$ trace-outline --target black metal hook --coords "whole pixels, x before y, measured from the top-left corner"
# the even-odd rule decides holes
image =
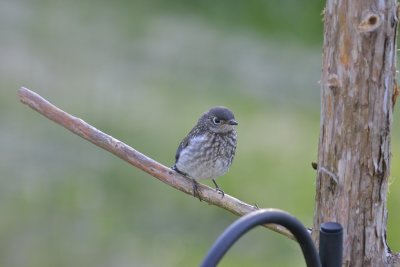
[[[319,258],[318,253],[307,229],[303,226],[301,222],[287,212],[275,209],[264,209],[252,212],[240,218],[228,227],[220,236],[213,245],[200,266],[203,267],[215,267],[232,245],[244,234],[256,226],[270,223],[282,225],[286,228],[293,234],[300,245],[308,267],[322,267],[321,260],[325,261],[324,267],[334,267],[341,266],[342,256],[342,229],[340,224],[334,223],[321,224],[320,254],[324,257]],[[332,238],[333,237],[334,242],[330,242]]]

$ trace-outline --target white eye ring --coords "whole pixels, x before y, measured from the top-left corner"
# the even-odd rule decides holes
[[[221,124],[221,120],[216,117],[212,117],[214,118],[212,120],[215,125],[220,125]]]

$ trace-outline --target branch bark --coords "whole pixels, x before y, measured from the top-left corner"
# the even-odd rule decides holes
[[[22,86],[18,91],[19,100],[44,116],[69,130],[73,133],[110,152],[123,160],[149,174],[168,185],[189,195],[192,195],[193,185],[191,180],[137,151],[131,147],[116,139],[111,136],[106,134],[87,123],[81,119],[73,116],[58,108],[36,93]],[[227,194],[222,198],[215,190],[203,184],[199,184],[199,190],[202,200],[208,203],[224,209],[236,215],[241,216],[258,209],[257,207],[246,203]],[[295,240],[292,234],[285,228],[281,226],[272,224],[267,224],[266,227],[291,239]]]

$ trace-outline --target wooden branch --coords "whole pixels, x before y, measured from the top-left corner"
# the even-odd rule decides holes
[[[75,134],[108,151],[134,166],[146,172],[164,183],[189,195],[192,195],[192,181],[186,177],[159,163],[120,141],[102,132],[84,121],[65,112],[49,102],[36,93],[26,88],[22,87],[17,91],[20,101],[51,120],[69,130]],[[203,184],[199,184],[199,190],[202,200],[208,203],[222,208],[236,215],[241,216],[258,209],[257,207],[246,203],[235,198],[227,194],[223,197],[213,189]],[[277,225],[270,224],[264,226],[293,240],[295,240],[294,236],[284,227]]]

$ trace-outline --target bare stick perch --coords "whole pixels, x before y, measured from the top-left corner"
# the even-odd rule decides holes
[[[84,121],[65,112],[49,102],[36,93],[22,86],[18,91],[20,101],[56,123],[61,125],[75,134],[110,152],[134,166],[148,173],[166,184],[171,186],[187,194],[192,195],[192,181],[169,168],[146,156],[120,141],[102,132]],[[208,203],[222,208],[236,215],[241,216],[257,209],[257,207],[250,205],[235,198],[227,194],[223,198],[213,189],[205,185],[199,184],[199,190],[202,200]],[[293,235],[283,227],[269,224],[264,226],[270,229],[294,240]]]

